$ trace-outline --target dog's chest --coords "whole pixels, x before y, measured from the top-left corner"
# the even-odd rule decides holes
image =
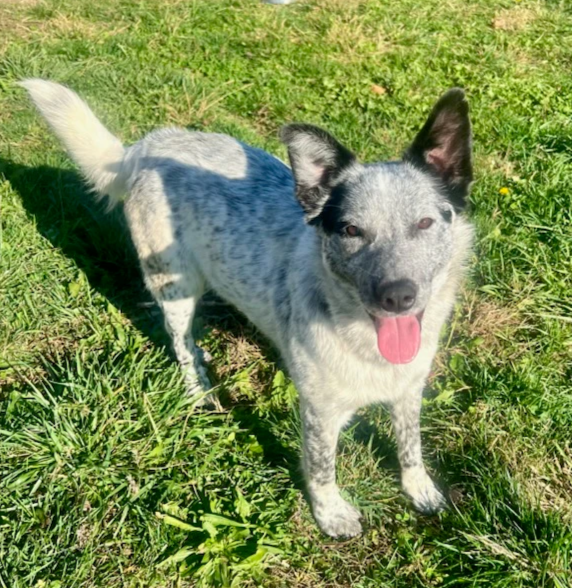
[[[313,343],[294,350],[294,370],[302,384],[299,394],[306,395],[316,402],[335,405],[341,409],[353,411],[363,406],[375,403],[393,404],[397,400],[411,394],[419,394],[429,371],[435,348],[433,342],[424,344],[414,361],[408,364],[394,365],[370,355],[365,359],[363,354],[346,346],[337,345],[335,339],[309,338]]]
[[[427,373],[428,369],[425,362],[420,358],[411,364],[405,365],[392,365],[385,363],[374,364],[357,360],[347,361],[342,367],[341,360],[338,369],[331,370],[328,378],[330,387],[339,400],[353,409],[374,403],[392,404],[397,400],[418,390]]]

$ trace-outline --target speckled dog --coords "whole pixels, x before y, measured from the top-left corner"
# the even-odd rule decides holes
[[[397,440],[403,487],[419,510],[430,513],[443,508],[445,500],[428,475],[422,461],[419,421],[422,393],[438,343],[441,326],[450,313],[473,231],[461,214],[472,178],[469,108],[460,89],[449,90],[439,101],[400,162],[364,164],[326,132],[311,125],[290,124],[280,134],[288,149],[292,170],[274,157],[227,136],[174,129],[157,130],[127,149],[109,133],[73,91],[48,81],[30,80],[21,83],[96,191],[114,204],[125,198],[125,212],[148,288],[159,303],[191,393],[206,393],[210,386],[198,359],[190,328],[197,303],[208,286],[244,313],[280,349],[299,392],[303,429],[303,464],[313,512],[320,528],[330,536],[354,536],[361,532],[360,513],[341,497],[335,481],[335,455],[339,431],[360,407],[381,401],[390,410]]]

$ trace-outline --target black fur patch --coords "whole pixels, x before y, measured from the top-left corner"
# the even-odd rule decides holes
[[[321,227],[324,232],[329,235],[341,233],[345,225],[343,221],[343,203],[347,194],[347,187],[342,183],[337,185],[332,189],[329,197],[320,214],[309,222],[310,225]]]
[[[450,224],[452,221],[452,211],[450,210],[441,210],[440,213],[442,217],[445,221],[446,222]]]

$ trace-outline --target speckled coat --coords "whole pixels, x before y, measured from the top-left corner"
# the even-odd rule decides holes
[[[303,464],[312,510],[320,528],[330,536],[352,536],[361,532],[360,512],[341,497],[335,481],[335,458],[338,433],[359,407],[381,402],[390,410],[397,440],[403,487],[418,509],[431,513],[445,506],[445,499],[427,473],[422,462],[419,423],[422,393],[438,345],[439,333],[452,308],[473,232],[462,211],[471,181],[471,135],[467,103],[461,90],[450,90],[438,102],[401,162],[364,164],[326,132],[310,125],[287,125],[280,134],[288,149],[292,169],[270,154],[223,135],[168,129],[156,131],[128,148],[104,128],[84,102],[68,88],[47,81],[29,80],[22,84],[98,194],[109,196],[110,205],[125,199],[125,212],[147,286],[161,307],[190,393],[197,395],[197,402],[216,402],[193,342],[191,327],[196,305],[206,288],[211,288],[247,316],[280,350],[299,392],[303,427]],[[382,297],[386,285],[407,283],[411,295],[406,313],[417,315],[421,325],[420,349],[411,362],[397,365],[386,360],[378,350],[374,320],[406,312],[399,309],[389,310]]]

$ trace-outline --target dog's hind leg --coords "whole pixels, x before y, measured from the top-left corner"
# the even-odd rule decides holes
[[[192,332],[192,323],[197,304],[200,296],[185,296],[182,291],[178,290],[177,285],[173,284],[162,291],[158,301],[162,309],[165,321],[165,326],[171,337],[175,354],[184,374],[187,391],[190,395],[201,394],[210,389],[211,385],[205,369],[200,360],[200,350],[196,347]],[[198,404],[214,404],[214,398],[210,395],[202,399]]]
[[[350,537],[358,535],[363,531],[360,522],[360,512],[342,498],[335,480],[335,462],[337,443],[340,430],[351,417],[351,412],[341,414],[321,411],[307,402],[301,401],[301,411],[303,431],[303,464],[306,483],[314,516],[321,530],[328,535],[334,537]]]
[[[179,273],[176,268],[170,267],[169,273],[150,274],[148,270],[149,266],[149,259],[143,261],[146,282],[162,310],[165,322],[165,326],[171,338],[174,352],[184,374],[187,391],[190,395],[202,394],[208,391],[211,387],[206,371],[200,360],[200,350],[196,347],[192,331],[192,324],[197,305],[204,291],[204,280],[199,272],[189,266],[188,256],[185,262],[184,273]],[[216,400],[213,395],[206,395],[198,401],[198,405],[217,405]],[[167,260],[159,260],[156,255],[153,264],[155,268],[164,264]]]
[[[411,498],[416,509],[425,514],[431,514],[442,510],[446,505],[446,500],[427,473],[422,460],[420,429],[420,416],[423,382],[420,389],[416,390],[414,394],[409,395],[397,401],[391,408],[391,416],[398,448],[398,455],[401,467],[402,486],[405,493]]]
[[[196,347],[192,332],[192,324],[197,305],[205,290],[205,280],[192,254],[176,236],[170,212],[161,200],[142,199],[142,205],[137,198],[132,198],[126,204],[126,216],[129,223],[134,244],[138,253],[146,285],[162,310],[166,329],[171,338],[174,352],[183,371],[187,390],[190,395],[201,395],[196,405],[218,406],[216,398],[205,393],[211,388],[206,371],[200,360],[200,351]],[[134,190],[132,196],[139,194]]]

